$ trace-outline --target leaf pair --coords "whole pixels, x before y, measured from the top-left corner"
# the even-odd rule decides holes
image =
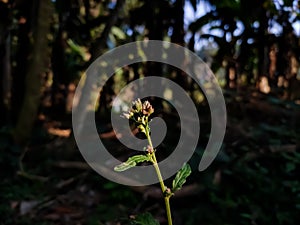
[[[187,177],[191,174],[191,167],[189,166],[190,165],[185,163],[182,168],[178,171],[172,183],[172,191],[173,193],[181,189],[183,185],[186,181]],[[137,155],[130,157],[127,161],[115,167],[114,168],[115,171],[120,172],[124,171],[136,166],[139,163],[149,161],[147,162],[151,162],[151,158],[147,155]]]

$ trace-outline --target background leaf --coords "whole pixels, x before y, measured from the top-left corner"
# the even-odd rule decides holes
[[[159,225],[159,222],[156,220],[154,218],[150,213],[147,212],[142,214],[136,216],[136,217],[132,222],[131,224],[134,225]]]

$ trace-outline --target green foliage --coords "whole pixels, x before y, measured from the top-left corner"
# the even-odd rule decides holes
[[[120,40],[124,40],[126,39],[126,35],[123,30],[116,26],[113,26],[111,30],[112,34],[118,39]],[[116,39],[114,44],[117,45],[117,42]]]
[[[88,59],[89,58],[86,47],[78,45],[74,40],[70,39],[66,40],[68,48],[65,49],[66,58],[66,62],[65,67],[67,73],[63,75],[65,76],[65,78],[68,82],[72,82],[77,80],[82,74],[82,70],[86,68],[84,66]]]
[[[144,155],[135,155],[135,156],[128,158],[129,159],[125,162],[115,167],[114,168],[115,171],[119,172],[124,171],[136,166],[139,163],[147,161],[151,161],[152,160],[148,157],[150,156]]]
[[[103,185],[103,188],[108,191],[108,194],[111,199],[110,201],[113,202],[119,202],[117,203],[123,202],[127,204],[128,206],[130,205],[134,205],[138,203],[138,200],[131,189],[122,185],[112,182],[108,182]]]
[[[260,222],[263,224],[295,224],[299,213],[297,206],[300,200],[300,183],[297,174],[300,167],[299,158],[299,153],[281,153],[256,159],[255,161],[245,162],[239,162],[230,169],[224,171],[223,176],[224,182],[216,189],[211,190],[210,195],[210,199],[219,212],[219,216],[228,223],[248,224],[252,221]],[[232,217],[234,214],[238,215],[236,219]]]
[[[181,189],[183,185],[186,181],[186,179],[191,173],[191,166],[190,168],[189,164],[184,164],[182,168],[177,172],[176,176],[173,181],[172,184],[172,191],[173,193]]]
[[[146,212],[147,213],[140,214],[136,216],[130,224],[133,225],[159,225],[159,222],[156,220],[154,218],[150,213]]]
[[[251,140],[245,138],[237,140],[231,132],[233,145],[229,144],[218,156],[213,165],[199,180],[205,187],[205,196],[201,194],[201,203],[192,204],[192,210],[183,211],[184,225],[208,224],[297,224],[300,210],[300,183],[299,178],[300,156],[299,151],[291,152],[275,153],[282,150],[280,146],[295,145],[300,135],[293,133],[291,126],[273,126],[268,119],[260,123],[256,123],[252,128],[245,131]],[[292,54],[297,56],[299,37],[292,36],[298,34],[291,25],[299,17],[299,8],[296,1],[288,0],[274,2],[269,0],[239,1],[232,0],[218,1],[205,1],[213,6],[205,8],[210,11],[186,26],[202,40],[215,41],[220,49],[214,62],[220,59],[220,65],[233,61],[238,70],[238,75],[245,74],[254,85],[254,79],[267,71],[257,71],[263,63],[269,64],[268,54],[261,54],[259,50],[268,51],[270,46],[275,44],[278,57],[276,67],[283,67],[275,74],[281,74],[291,68],[288,60]],[[51,22],[52,30],[47,35],[48,41],[45,45],[50,53],[55,35],[55,31],[61,30],[62,36],[58,40],[63,51],[53,51],[52,59],[63,59],[58,77],[50,78],[54,68],[46,66],[49,82],[61,82],[65,85],[78,79],[87,66],[94,42],[101,37],[115,5],[108,1],[51,1],[57,7]],[[14,101],[14,91],[20,96],[24,94],[19,87],[12,84],[11,90],[5,77],[29,89],[32,82],[23,82],[24,73],[28,68],[28,59],[36,58],[49,64],[49,60],[43,60],[30,50],[32,46],[27,44],[26,37],[30,37],[37,27],[34,21],[38,21],[36,10],[31,10],[32,4],[14,4],[14,1],[2,1],[1,15],[4,19],[1,23],[1,27],[11,44],[1,55],[9,55],[7,63],[12,63],[11,74],[3,74],[2,82],[10,97],[2,96],[10,110],[1,114],[20,114],[14,111],[10,101]],[[101,48],[114,47],[131,40],[142,40],[151,37],[159,31],[161,25],[164,34],[175,33],[178,25],[174,8],[180,1],[158,1],[130,0],[125,3],[124,10],[117,14],[118,20],[111,28],[109,36]],[[36,224],[23,217],[18,221],[14,221],[14,214],[10,208],[10,201],[21,201],[25,199],[41,198],[47,185],[16,178],[16,173],[22,148],[17,146],[8,131],[1,128],[0,134],[1,196],[2,204],[0,208],[1,224]],[[107,183],[102,186],[108,193],[110,204],[104,203],[99,207],[94,224],[100,224],[98,215],[103,223],[128,213],[114,213],[116,209],[115,201],[124,201],[127,207],[137,199],[130,190],[112,183]],[[134,77],[143,76],[145,72],[142,64],[136,73],[133,68],[131,78],[123,71],[116,72],[112,86],[115,94]],[[52,158],[43,146],[57,148],[57,140],[53,138],[53,144],[49,145],[40,129],[32,134],[33,148],[38,144],[46,158]],[[151,162],[149,158],[140,155],[129,158],[126,162],[116,167],[116,171],[124,171],[143,162]],[[182,169],[176,176],[172,186],[172,191],[179,190],[190,173]],[[189,164],[196,169],[202,154],[200,147],[195,153]],[[272,36],[269,28],[276,23],[283,25],[283,32]],[[216,167],[221,171],[222,178],[219,184],[211,184]],[[280,108],[295,109],[290,105],[283,104],[276,97],[268,100]],[[37,89],[50,90],[49,96],[61,95],[50,85]],[[43,162],[37,159],[30,166],[38,173]],[[240,117],[253,119],[256,115],[244,116],[244,107],[240,106],[242,110],[236,110]],[[218,30],[225,34],[218,37],[204,31]],[[242,33],[238,35],[233,31],[239,25],[243,26]],[[199,0],[190,0],[192,6],[196,11]],[[288,122],[290,113],[277,120]],[[51,168],[50,177],[60,175]],[[29,121],[36,113],[21,118]],[[112,97],[112,93],[108,91],[101,96]],[[137,215],[137,222],[147,220],[147,214],[143,220]],[[251,99],[247,100],[240,105],[248,105]],[[4,119],[5,125],[14,121]],[[48,121],[52,116],[45,115]],[[197,94],[194,99],[201,99]],[[60,153],[58,160],[65,153]],[[27,148],[31,149],[32,141]],[[222,163],[222,167],[218,167],[218,163]],[[263,21],[269,21],[265,26]],[[183,37],[186,32],[180,32]],[[167,145],[169,152],[171,146]],[[292,124],[298,129],[298,125]],[[43,50],[42,55],[47,53]],[[3,218],[7,218],[7,223]]]

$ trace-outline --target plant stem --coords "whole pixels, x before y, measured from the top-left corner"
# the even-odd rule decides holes
[[[165,205],[166,209],[168,224],[168,225],[172,225],[172,219],[170,205],[169,200],[171,195],[165,196],[165,192],[167,188],[166,187],[163,180],[159,167],[157,161],[154,150],[152,154],[151,152],[151,156],[153,161],[153,165],[155,169],[159,182],[161,187],[162,193],[164,196]],[[149,132],[149,128],[147,124],[145,131],[146,129],[146,136],[149,144],[152,149],[153,149],[153,146],[151,138]]]
[[[170,201],[169,203],[170,196],[165,196],[167,197],[164,197],[166,209],[167,215],[168,225],[172,225],[172,219],[170,205]]]

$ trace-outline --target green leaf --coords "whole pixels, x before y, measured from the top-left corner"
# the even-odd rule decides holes
[[[178,171],[175,178],[172,183],[172,192],[174,193],[176,191],[181,189],[183,184],[186,182],[186,178],[191,174],[191,166],[190,168],[189,164],[184,164],[182,168]]]
[[[139,163],[147,161],[150,161],[150,158],[148,156],[144,155],[135,155],[135,156],[128,158],[129,159],[125,162],[121,164],[116,166],[115,168],[114,166],[114,170],[118,172],[124,171],[131,168],[136,166],[138,162]]]
[[[133,225],[159,225],[159,222],[156,220],[154,218],[150,213],[147,212],[142,214],[137,215],[135,219],[130,223]]]
[[[240,216],[248,219],[253,219],[253,216],[250,214],[244,213],[239,214],[242,215]]]
[[[126,39],[126,35],[123,30],[115,26],[114,25],[111,29],[111,33],[117,37],[117,38],[121,40],[125,40]]]
[[[85,52],[83,47],[75,43],[72,39],[68,39],[67,42],[69,46],[73,52],[79,54],[83,59],[85,56]]]

